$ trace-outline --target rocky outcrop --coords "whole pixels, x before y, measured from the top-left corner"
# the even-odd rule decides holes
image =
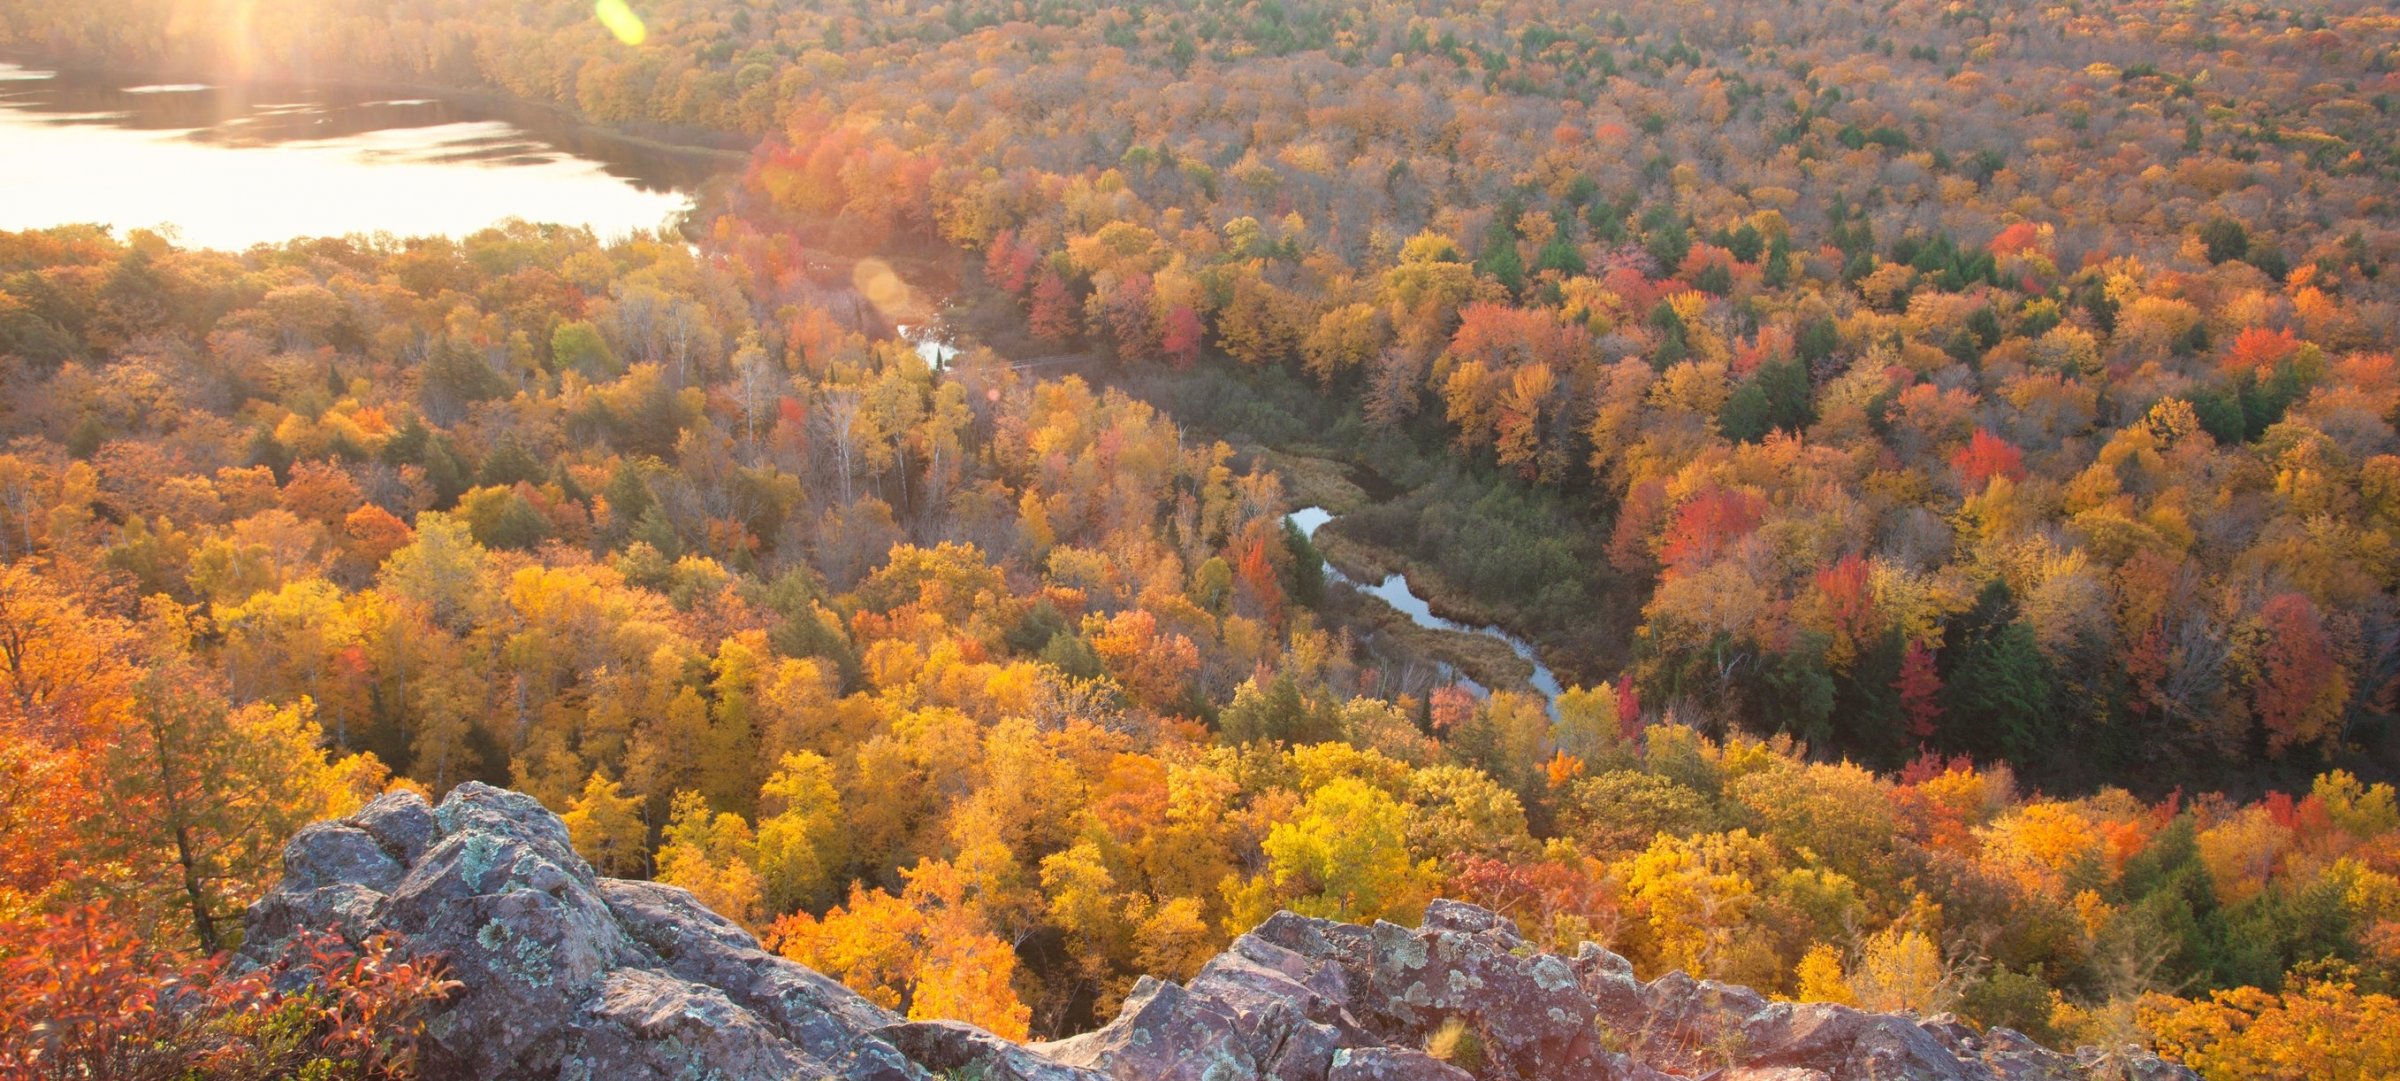
[[[1503,916],[1458,902],[1434,902],[1419,927],[1357,926],[1281,913],[1239,939],[1185,984],[1143,979],[1108,1026],[1053,1043],[1019,1045],[964,1023],[906,1021],[813,971],[765,952],[750,935],[673,887],[599,877],[573,852],[561,821],[527,796],[469,783],[434,808],[409,793],[384,796],[352,818],[309,826],[286,847],[284,880],[250,910],[246,958],[271,959],[302,929],[331,930],[357,940],[385,930],[403,935],[408,955],[441,955],[463,988],[442,1006],[428,1030],[430,1076],[597,1079],[700,1078],[1040,1081],[1440,1081],[1708,1077],[1723,1081],[2082,1081],[2095,1078],[2188,1079],[2190,1072],[2147,1056],[2060,1055],[2004,1028],[1979,1033],[1947,1017],[1923,1020],[1828,1005],[1772,1002],[1750,990],[1672,974],[1643,984],[1623,958],[1588,943],[1572,958],[1535,950]],[[1425,1052],[1439,1032],[1448,1062]]]

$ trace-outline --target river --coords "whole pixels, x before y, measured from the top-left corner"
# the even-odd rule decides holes
[[[1531,686],[1543,696],[1554,718],[1563,688],[1555,673],[1545,665],[1531,643],[1496,626],[1472,626],[1434,615],[1428,602],[1414,594],[1402,573],[1388,574],[1380,583],[1370,584],[1354,581],[1327,561],[1323,567],[1326,579],[1378,599],[1423,628],[1475,635],[1496,639],[1532,665]],[[1335,518],[1322,507],[1311,506],[1291,512],[1286,518],[1313,542],[1317,530]],[[1461,680],[1479,691],[1484,689],[1470,680]]]
[[[0,63],[0,228],[21,229],[96,222],[124,230],[167,226],[181,245],[235,250],[297,237],[365,233],[462,236],[510,217],[588,227],[604,237],[665,225],[693,205],[691,193],[718,162],[633,142],[521,110],[337,87],[245,88],[193,83],[144,84]]]
[[[167,229],[185,245],[237,250],[296,237],[364,233],[461,236],[510,217],[588,227],[605,237],[662,225],[692,206],[691,191],[706,174],[686,156],[656,152],[582,128],[498,115],[453,101],[386,96],[331,86],[267,91],[193,83],[147,84],[63,74],[0,62],[0,229],[27,229],[74,223]],[[1531,684],[1555,709],[1560,683],[1529,643],[1497,627],[1471,626],[1437,616],[1398,573],[1374,584],[1354,582],[1327,563],[1326,578],[1374,597],[1426,628],[1495,638],[1532,665]],[[898,333],[936,371],[959,353],[939,324],[899,326]],[[1289,517],[1309,537],[1334,516],[1312,506]]]

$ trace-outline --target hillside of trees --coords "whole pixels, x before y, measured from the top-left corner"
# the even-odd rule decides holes
[[[12,4],[0,47],[159,69],[307,78],[341,56],[346,74],[495,90],[607,122],[738,133],[764,140],[691,234],[602,240],[565,228],[512,224],[462,239],[316,238],[234,254],[79,228],[0,235],[0,1064],[58,1054],[37,1024],[75,994],[132,1002],[128,988],[225,980],[223,1017],[158,1036],[140,1011],[95,1024],[108,1040],[234,1041],[263,1007],[229,977],[183,974],[236,933],[285,836],[395,783],[437,794],[473,778],[530,792],[566,814],[583,853],[605,871],[688,887],[777,948],[910,1015],[963,1017],[1016,1037],[1078,1031],[1112,1012],[1138,973],[1180,976],[1280,907],[1343,919],[1408,918],[1437,894],[1489,904],[1549,941],[1816,1000],[1953,1011],[2051,1040],[2151,1044],[2213,1078],[2389,1074],[2400,976],[2399,20],[2381,7],[2143,4],[639,4],[642,44],[613,39],[579,3]],[[1301,481],[1235,448],[1244,438],[1385,469],[1403,493],[1330,526],[1329,546],[1406,564],[1452,605],[1541,640],[1573,685],[1552,714],[1537,697],[1396,685],[1337,619],[1314,550],[1283,524]],[[1015,354],[1082,356],[1090,378],[1019,368],[990,347],[935,370],[881,330],[894,288],[869,256],[954,252],[950,320]],[[358,957],[354,1009],[403,1018],[440,983]]]
[[[2005,759],[2081,789],[2162,758],[2220,786],[2264,756],[2389,773],[2400,626],[2393,609],[2394,299],[2395,41],[2386,11],[2217,5],[1807,5],[1641,5],[1604,15],[1532,1],[1469,14],[1430,4],[776,6],[707,2],[646,4],[647,44],[634,49],[557,5],[268,4],[248,37],[155,0],[31,5],[1,22],[0,40],[100,62],[309,75],[331,54],[379,75],[496,89],[612,122],[676,124],[766,138],[733,209],[756,228],[857,251],[955,245],[981,270],[961,300],[985,319],[1009,310],[1033,347],[1113,357],[1129,374],[1219,361],[1289,370],[1340,403],[1336,454],[1389,458],[1377,441],[1448,453],[1478,469],[1453,505],[1508,477],[1576,534],[1558,554],[1521,529],[1482,567],[1449,543],[1406,554],[1448,582],[1449,602],[1552,639],[1559,665],[1717,722],[1785,732],[1893,769],[1923,748]],[[1609,634],[1578,626],[1598,596],[1640,616]],[[1930,665],[1927,704],[1903,705],[1893,684]]]

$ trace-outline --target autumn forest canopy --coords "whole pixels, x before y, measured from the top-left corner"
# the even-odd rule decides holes
[[[2215,1079],[2400,1075],[2400,385],[2400,9],[2354,2],[1502,3],[654,0],[627,36],[572,0],[28,0],[0,9],[0,55],[58,65],[269,82],[343,78],[502,96],[652,139],[755,146],[679,223],[626,237],[517,221],[462,237],[307,237],[230,253],[100,224],[0,234],[0,1070],[107,1045],[214,1076],[400,1076],[441,974],[329,942],[343,976],[288,999],[220,963],[294,830],[400,785],[438,795],[470,779],[523,790],[565,816],[577,850],[603,873],[682,885],[766,943],[910,1017],[962,1017],[1014,1038],[1073,1034],[1111,1016],[1141,974],[1180,979],[1272,912],[1411,922],[1435,896],[1495,907],[1548,947],[1602,942],[1649,978],[1676,969],[1790,998],[1957,1015],[2061,1045],[2148,1046]],[[1491,638],[1425,629],[1342,584],[1391,574],[1459,623],[1507,627],[1565,686],[1547,697]],[[894,333],[932,318],[960,348],[937,358]],[[1336,516],[1309,537],[1286,516],[1313,505]],[[111,1010],[175,990],[201,1005]]]

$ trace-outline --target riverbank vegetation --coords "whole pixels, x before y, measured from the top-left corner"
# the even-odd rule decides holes
[[[2400,978],[2400,818],[2388,783],[2400,644],[2400,379],[2392,362],[2395,43],[2385,13],[2208,5],[1783,5],[1374,9],[1353,4],[836,8],[662,2],[640,50],[529,5],[310,6],[245,58],[148,0],[12,6],[1,42],[96,56],[298,67],[356,41],[356,63],[567,101],[595,119],[689,122],[768,138],[698,246],[518,225],[455,241],[308,240],[229,254],[74,229],[0,236],[0,643],[0,913],[38,927],[86,899],[157,941],[211,950],[273,867],[273,836],[390,784],[508,783],[568,812],[578,846],[606,871],[684,884],[768,941],[908,1013],[960,1015],[1013,1035],[1071,1031],[1110,1011],[1138,973],[1179,975],[1273,908],[1404,920],[1436,892],[1493,904],[1548,941],[1605,940],[1650,975],[1676,967],[1800,997],[1959,1013],[2061,1040],[2149,1040],[2220,1078],[2279,1061],[2303,1076],[2376,1076],[2368,1041]],[[1334,529],[1417,567],[1447,607],[1495,614],[1578,659],[1560,703],[1446,687],[1402,696],[1318,606],[1272,452],[1236,457],[1234,438],[1392,481]],[[808,278],[814,251],[942,244],[966,260],[960,308],[1106,376],[1048,379],[979,348],[936,372]],[[858,262],[867,304],[891,289]]]

